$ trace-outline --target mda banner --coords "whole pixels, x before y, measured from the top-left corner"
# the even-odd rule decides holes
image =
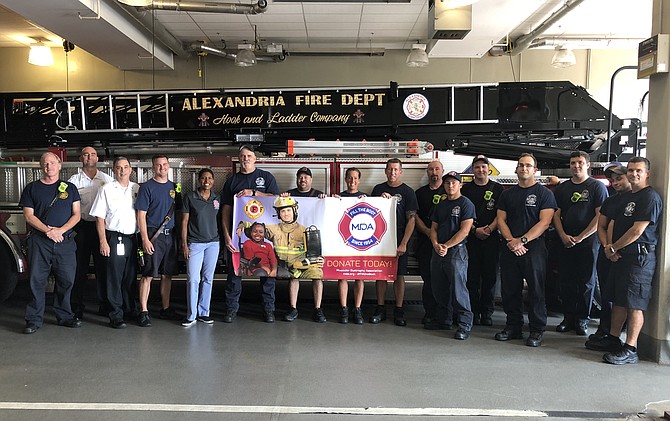
[[[278,278],[394,280],[397,272],[396,208],[396,200],[377,197],[351,198],[328,198],[264,196],[235,198],[233,217],[233,241],[239,251],[233,254],[233,262],[238,275],[246,277],[273,276]]]

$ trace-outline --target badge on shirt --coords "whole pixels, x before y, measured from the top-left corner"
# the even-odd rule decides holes
[[[636,205],[635,202],[629,202],[626,206],[624,212],[624,216],[628,217],[632,216],[635,210]]]
[[[456,217],[460,216],[461,212],[461,207],[459,206],[455,206],[453,209],[452,207],[451,216]]]

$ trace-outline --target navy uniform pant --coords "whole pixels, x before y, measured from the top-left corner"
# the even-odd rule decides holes
[[[613,283],[610,279],[610,271],[612,263],[606,256],[602,247],[600,247],[597,260],[596,267],[600,292],[601,306],[600,322],[598,330],[609,333],[611,325],[612,303],[614,299],[614,290]]]
[[[137,274],[136,259],[137,261],[137,247],[135,235],[126,235],[119,233],[110,231],[106,231],[106,235],[110,250],[110,256],[105,258],[106,268],[106,287],[107,299],[109,306],[109,317],[110,321],[122,321],[125,314],[130,315],[135,309]],[[118,246],[122,245],[123,250]],[[118,252],[123,251],[122,255]]]
[[[451,316],[447,314],[449,305],[453,305],[453,311],[456,312],[459,328],[470,332],[473,322],[473,314],[470,307],[470,301],[467,287],[468,253],[465,245],[460,245],[455,247],[450,248],[445,256],[441,257],[434,251],[431,261],[431,273],[433,293],[437,303],[437,319],[451,321]]]
[[[467,284],[470,296],[470,301],[473,313],[483,316],[491,316],[494,311],[495,287],[497,280],[497,273],[499,258],[499,248],[500,240],[498,235],[495,234],[484,240],[475,239],[473,235],[468,238],[467,246],[469,258],[468,273],[468,282]]]
[[[103,257],[100,253],[99,244],[100,243],[97,232],[95,222],[81,220],[74,229],[77,234],[75,241],[77,245],[76,260],[76,272],[74,284],[72,292],[71,305],[74,311],[83,312],[84,306],[84,299],[91,256],[92,254],[95,268],[96,284],[96,292],[98,304],[102,306],[106,304],[106,293],[105,266]]]
[[[239,301],[242,288],[241,281],[241,277],[236,275],[232,263],[232,257],[229,251],[227,255],[228,264],[227,269],[227,278],[225,286],[226,311],[238,312],[239,308]],[[264,310],[271,311],[275,311],[275,278],[269,277],[260,277],[261,289],[261,294]]]
[[[547,250],[543,239],[539,238],[525,245],[529,252],[521,256],[514,255],[505,245],[501,246],[500,260],[501,274],[501,292],[504,310],[506,314],[506,326],[519,331],[523,326],[523,298],[524,278],[527,282],[530,302],[528,313],[530,332],[543,332],[546,326],[547,318],[544,291],[547,261]]]
[[[570,248],[561,247],[559,258],[560,295],[562,302],[564,317],[569,323],[588,323],[590,315],[596,283],[595,272],[595,264],[598,251],[597,235],[592,235]]]
[[[419,240],[415,255],[418,261],[420,275],[423,281],[422,292],[422,300],[426,318],[433,319],[436,317],[436,310],[437,304],[433,294],[431,279],[431,260],[433,253],[433,248],[428,237]]]
[[[73,238],[66,238],[62,243],[56,243],[40,233],[35,233],[28,238],[28,259],[30,271],[30,278],[31,300],[26,308],[25,319],[27,323],[41,327],[44,319],[46,287],[49,275],[52,271],[55,279],[53,309],[59,323],[73,317],[70,305],[70,297],[73,285],[76,267],[76,244]]]

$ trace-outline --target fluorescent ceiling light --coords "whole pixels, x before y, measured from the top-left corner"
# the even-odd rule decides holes
[[[52,56],[51,48],[45,45],[41,42],[36,43],[38,44],[31,45],[29,54],[28,63],[39,66],[52,66],[54,63],[53,54]]]
[[[410,52],[406,60],[406,65],[409,67],[424,67],[428,65],[429,61],[428,56],[426,52],[426,44],[413,44]]]
[[[572,66],[576,64],[576,58],[572,50],[568,48],[560,47],[556,51],[552,59],[551,65],[556,68],[564,68]]]
[[[139,7],[143,7],[151,5],[153,0],[117,0],[121,3],[131,6]]]

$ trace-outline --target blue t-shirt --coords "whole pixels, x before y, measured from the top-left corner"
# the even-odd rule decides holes
[[[280,193],[274,176],[268,172],[257,168],[252,172],[247,174],[243,174],[239,172],[232,175],[224,184],[222,195],[222,204],[232,206],[234,205],[234,196],[239,192],[246,189],[255,190],[259,192],[277,195]]]
[[[501,184],[491,180],[489,180],[487,184],[480,186],[473,181],[462,185],[461,194],[470,199],[475,206],[476,212],[475,227],[484,227],[491,224],[495,219],[497,215],[497,203],[504,189]]]
[[[203,199],[196,190],[184,195],[183,206],[183,214],[189,213],[187,236],[188,243],[207,243],[219,240],[218,227],[218,214],[220,207],[220,198],[217,193],[211,192],[208,200]]]
[[[554,193],[558,208],[561,210],[561,223],[566,234],[574,236],[579,234],[584,231],[596,214],[596,209],[600,207],[608,196],[606,188],[602,183],[590,177],[580,184],[576,184],[571,180],[567,180],[560,184]]]
[[[662,201],[660,196],[652,187],[647,187],[635,193],[631,192],[623,194],[614,213],[613,241],[616,241],[638,221],[650,221],[642,234],[635,242],[656,245],[658,241],[658,231],[660,227],[660,220],[663,207]]]
[[[527,233],[533,226],[539,222],[540,211],[546,209],[556,209],[557,207],[553,193],[548,189],[538,183],[526,188],[522,188],[518,184],[502,192],[498,203],[498,209],[507,212],[506,223],[510,230],[513,237],[518,238]]]
[[[407,212],[416,212],[418,209],[418,205],[415,193],[411,188],[404,183],[396,187],[391,187],[385,182],[374,186],[371,196],[380,196],[385,192],[397,198],[396,216],[397,222],[397,241],[400,243],[404,235],[407,222]]]
[[[476,213],[474,204],[465,196],[461,196],[454,200],[443,200],[437,205],[431,217],[432,222],[438,223],[438,243],[445,243],[457,233],[463,221],[470,219],[474,220]],[[460,244],[465,244],[467,241],[467,235],[466,237]]]
[[[616,211],[627,192],[621,193],[615,193],[607,198],[606,198],[601,207],[600,211],[601,215],[605,216],[610,220],[614,218]]]
[[[59,180],[52,184],[45,184],[41,181],[35,181],[28,184],[22,192],[19,204],[20,208],[30,208],[34,210],[34,215],[38,218],[46,225],[54,227],[61,227],[69,220],[72,215],[72,204],[81,200],[77,187],[73,184],[59,179]],[[67,187],[61,188],[62,192],[58,190],[62,183]],[[52,201],[54,202],[50,209],[49,207]],[[54,199],[58,194],[58,198],[54,201]],[[64,234],[69,234],[71,230],[66,233]]]
[[[175,207],[170,214],[170,220],[164,227],[170,229],[174,228],[175,223],[174,218],[175,211],[181,209],[181,194],[177,193],[175,183],[171,181],[160,183],[152,178],[147,182],[140,184],[135,206],[136,210],[147,211],[146,215],[147,227],[157,228],[161,226],[173,203],[175,203]]]

